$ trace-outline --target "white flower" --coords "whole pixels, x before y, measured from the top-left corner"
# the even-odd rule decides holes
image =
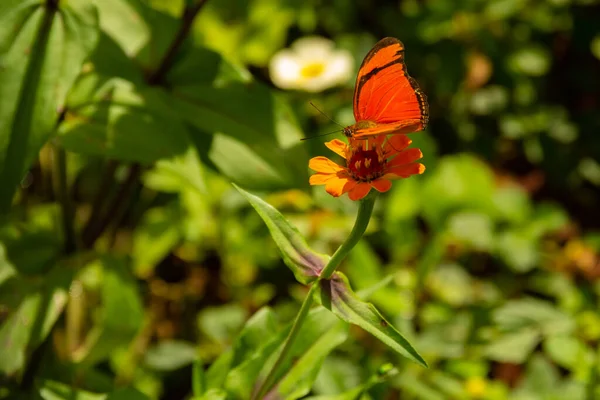
[[[339,84],[345,83],[351,78],[353,71],[353,58],[347,50],[335,50],[333,41],[320,37],[306,37],[297,40],[292,44],[290,49],[284,49],[274,55],[270,62],[270,76],[273,83],[283,89],[294,89],[312,92],[319,92]]]

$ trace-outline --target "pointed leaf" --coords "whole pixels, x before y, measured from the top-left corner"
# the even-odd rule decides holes
[[[336,272],[330,280],[322,280],[320,283],[320,291],[318,295],[322,305],[331,311],[340,318],[345,321],[359,326],[373,335],[402,355],[426,367],[427,363],[423,359],[406,339],[386,320],[372,304],[363,302],[359,298],[352,290],[346,277],[340,272]]]
[[[246,398],[260,380],[265,378],[260,372],[268,371],[273,364],[282,344],[286,338],[292,326],[292,321],[278,330],[270,329],[266,331],[262,329],[263,333],[261,337],[241,334],[240,337],[246,336],[245,342],[249,345],[254,344],[252,348],[248,347],[243,359],[238,357],[239,364],[232,369],[227,376],[225,387],[232,398]],[[338,322],[329,312],[320,307],[310,311],[306,320],[299,332],[289,354],[288,360],[281,365],[282,375],[291,368],[292,360],[305,355],[311,346]],[[256,330],[255,334],[260,332]]]
[[[85,0],[59,2],[60,10],[51,6],[46,6],[46,2],[27,0],[10,0],[3,3],[0,14],[0,53],[2,57],[2,67],[0,71],[0,182],[0,212],[5,212],[11,205],[13,195],[24,172],[41,147],[51,136],[65,101],[67,92],[80,72],[83,62],[96,44],[99,32],[97,16],[94,4]]]
[[[7,316],[0,326],[0,348],[3,355],[0,359],[0,371],[10,375],[24,366],[29,352],[44,340],[62,313],[68,297],[68,292],[73,276],[74,270],[59,264],[50,271],[44,274],[44,278],[36,284],[21,275],[14,275],[2,285],[0,300],[0,304],[7,304],[10,309],[14,307],[14,311]]]
[[[258,197],[253,195],[234,185],[239,192],[248,200],[266,224],[273,238],[281,252],[285,263],[292,271],[298,281],[304,284],[308,284],[317,278],[328,261],[328,256],[317,253],[310,249],[303,238],[294,226],[293,226],[273,207]]]
[[[305,148],[299,145],[302,134],[294,114],[284,98],[278,98],[267,86],[257,83],[228,82],[227,84],[216,84],[198,83],[173,88],[169,103],[172,108],[182,119],[195,128],[193,132],[200,153],[206,155],[219,170],[233,181],[258,190],[290,188],[307,185],[306,152]],[[215,140],[208,146],[200,142],[208,135],[214,135]]]
[[[294,400],[302,397],[309,393],[320,369],[326,357],[330,352],[347,339],[348,333],[348,325],[340,321],[316,340],[294,364],[292,368],[279,383],[274,391],[273,397],[278,398],[284,398],[287,400]]]
[[[374,375],[370,377],[368,381],[350,390],[337,394],[313,396],[306,398],[306,400],[357,400],[362,398],[362,395],[375,386],[398,374],[398,370],[394,368],[391,364],[385,364],[379,368],[379,369]]]
[[[57,381],[45,380],[39,385],[38,390],[39,398],[46,400],[61,400],[65,399],[82,400],[104,400],[108,397],[104,394],[94,393],[79,389]]]
[[[169,99],[165,92],[160,89],[143,86],[137,86],[126,80],[115,78],[105,87],[110,87],[105,96],[111,101],[96,101],[69,112],[59,131],[60,144],[68,150],[86,155],[95,155],[106,156],[119,160],[149,164],[161,159],[174,157],[185,154],[187,148],[190,143],[187,129],[181,120],[170,111],[167,103]]]
[[[102,293],[102,306],[97,314],[96,323],[88,335],[84,344],[74,353],[73,357],[76,362],[80,362],[90,365],[105,359],[109,357],[117,347],[128,345],[138,332],[143,323],[144,311],[136,280],[129,271],[129,267],[124,259],[105,255],[100,261],[103,276]]]

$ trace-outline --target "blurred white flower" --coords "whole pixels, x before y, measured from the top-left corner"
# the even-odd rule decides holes
[[[289,49],[282,50],[274,55],[270,62],[270,77],[274,84],[283,89],[293,89],[314,92],[319,92],[339,84],[345,83],[351,78],[353,71],[353,58],[347,50],[335,50],[333,41],[320,37],[305,37],[294,42]]]

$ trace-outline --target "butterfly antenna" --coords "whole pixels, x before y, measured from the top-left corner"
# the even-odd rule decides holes
[[[300,140],[302,141],[315,138],[321,137],[336,133],[341,132],[341,130],[337,130],[335,131],[334,131],[322,134],[310,136],[311,137],[301,138]]]
[[[334,120],[322,111],[311,101],[312,102],[309,102],[310,105],[315,108],[318,112],[324,116],[332,122],[341,127],[344,128],[343,125],[340,124]]]

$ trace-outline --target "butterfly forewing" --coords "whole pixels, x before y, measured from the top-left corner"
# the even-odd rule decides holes
[[[404,58],[404,45],[397,39],[387,37],[378,42],[365,58],[359,70],[354,93],[354,115],[357,122],[364,121],[373,121],[377,126],[357,130],[356,137],[393,133],[407,133],[421,130],[426,127],[428,120],[428,106],[426,97],[419,87],[416,81],[407,74]]]

